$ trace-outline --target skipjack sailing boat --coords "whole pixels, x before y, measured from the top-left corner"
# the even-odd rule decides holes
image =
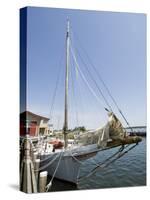
[[[71,54],[76,66],[76,69],[81,76],[91,92],[98,100],[98,97],[95,92],[89,84],[81,70],[77,61],[76,56],[74,50],[72,46],[70,35],[70,30],[69,19],[67,22],[66,45],[66,61],[65,84],[65,96],[64,119],[64,125],[62,130],[64,137],[64,147],[59,149],[54,149],[54,147],[57,147],[57,144],[52,144],[48,141],[45,142],[44,145],[39,143],[38,145],[40,158],[41,158],[40,170],[47,170],[49,175],[52,177],[51,180],[47,186],[47,191],[48,191],[53,181],[54,177],[63,180],[71,182],[76,184],[82,179],[86,177],[80,177],[80,168],[84,163],[84,161],[89,159],[93,157],[98,153],[102,151],[107,151],[112,148],[115,148],[117,149],[117,152],[109,157],[101,163],[96,163],[95,167],[85,176],[88,177],[93,173],[99,168],[105,167],[116,160],[135,147],[141,140],[141,138],[136,136],[128,136],[126,131],[121,123],[112,110],[103,94],[102,96],[109,107],[110,108],[104,108],[108,115],[108,121],[104,127],[91,131],[86,131],[80,134],[75,138],[74,142],[70,147],[68,144],[67,136],[69,132],[68,125],[68,95],[69,73],[69,61]],[[114,103],[117,107],[121,115],[126,122],[128,126],[130,125],[119,108],[116,102],[112,96],[110,92],[102,80],[101,80],[107,91],[109,95],[112,99]],[[98,86],[95,81],[95,83],[101,93],[101,91]],[[121,147],[117,148],[116,147]]]

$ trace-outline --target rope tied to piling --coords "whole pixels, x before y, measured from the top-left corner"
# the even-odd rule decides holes
[[[53,181],[54,178],[60,164],[62,156],[63,156],[64,152],[63,150],[60,154],[60,156],[58,162],[58,163],[55,169],[52,177],[50,181],[47,185],[46,188],[46,192],[48,192],[52,185]]]

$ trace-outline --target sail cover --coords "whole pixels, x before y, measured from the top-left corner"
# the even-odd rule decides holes
[[[97,129],[92,131],[88,131],[79,135],[77,139],[78,143],[81,143],[82,145],[97,144],[98,147],[100,148],[104,148],[107,146],[107,142],[111,140],[114,141],[120,140],[126,137],[127,134],[123,126],[119,120],[113,112],[108,112],[108,121],[104,127],[100,128]]]

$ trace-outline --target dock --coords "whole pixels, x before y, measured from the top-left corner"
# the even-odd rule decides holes
[[[130,136],[136,135],[139,136],[146,137],[147,127],[145,126],[131,126],[133,127],[128,128],[130,127],[125,128],[127,132],[127,134],[128,132]]]

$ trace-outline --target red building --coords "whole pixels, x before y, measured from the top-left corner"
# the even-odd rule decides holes
[[[22,136],[26,136],[24,135],[29,134],[31,136],[38,136],[40,134],[44,135],[45,133],[46,135],[46,130],[47,132],[49,118],[38,115],[33,113],[29,111],[25,111],[20,114],[20,135]]]

